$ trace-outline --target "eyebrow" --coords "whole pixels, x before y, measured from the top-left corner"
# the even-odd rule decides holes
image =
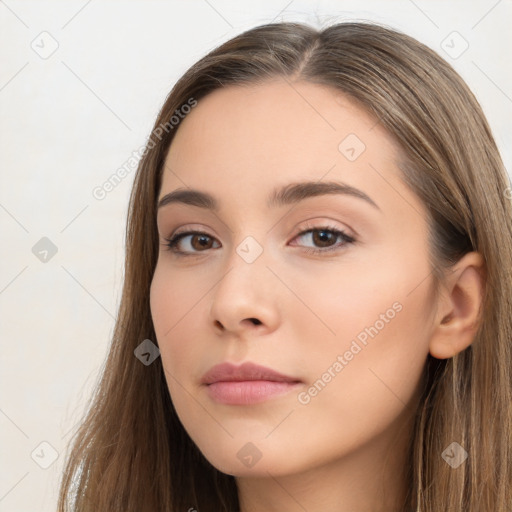
[[[361,199],[365,201],[376,209],[380,210],[379,206],[366,194],[360,190],[344,183],[334,182],[320,182],[306,181],[302,182],[291,183],[272,192],[267,201],[267,207],[274,208],[297,203],[308,198],[322,195],[337,194],[347,195]],[[181,203],[219,212],[219,204],[216,198],[210,194],[199,190],[189,188],[185,189],[177,189],[163,196],[158,203],[158,209],[173,203]]]

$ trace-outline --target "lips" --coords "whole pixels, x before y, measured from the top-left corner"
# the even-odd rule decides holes
[[[230,363],[222,363],[211,368],[201,379],[201,383],[209,385],[218,382],[251,381],[260,381],[283,382],[296,383],[301,381],[299,379],[285,375],[268,368],[253,363],[247,362],[240,366],[236,366]]]
[[[208,395],[213,401],[227,405],[251,405],[259,403],[287,394],[302,384],[300,380],[280,373],[272,369],[247,362],[240,366],[236,366],[230,363],[222,363],[211,368],[200,381],[205,387]]]

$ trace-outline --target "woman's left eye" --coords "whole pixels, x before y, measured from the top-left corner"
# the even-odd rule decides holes
[[[354,243],[355,239],[343,231],[333,227],[327,226],[311,228],[301,232],[294,239],[310,236],[310,240],[314,243],[320,245],[320,248],[304,248],[308,253],[324,253],[338,249],[346,245]],[[187,256],[196,255],[201,252],[206,252],[203,250],[195,251],[198,247],[201,249],[209,249],[212,245],[207,241],[215,239],[206,233],[197,231],[189,231],[178,233],[169,239],[166,239],[165,247],[179,256]],[[193,250],[187,251],[179,248],[180,242],[189,237],[193,237],[188,241]],[[341,239],[341,243],[332,245],[337,239]],[[194,242],[196,243],[194,248]]]
[[[332,227],[326,226],[324,227],[314,228],[306,230],[300,233],[294,238],[299,238],[309,236],[312,242],[319,244],[323,247],[327,244],[327,248],[307,248],[306,251],[313,253],[322,253],[336,250],[344,246],[355,242],[355,239],[347,234],[343,231]],[[337,239],[341,239],[342,243],[335,245],[330,245],[332,241],[336,241]]]

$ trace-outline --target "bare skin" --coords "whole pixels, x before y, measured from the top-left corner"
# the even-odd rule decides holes
[[[242,512],[268,512],[279,511],[396,512],[406,491],[407,443],[411,434],[423,369],[428,353],[440,358],[451,357],[472,344],[482,292],[481,255],[469,252],[447,275],[443,293],[435,298],[428,258],[427,219],[424,205],[401,180],[394,142],[375,120],[338,92],[315,84],[277,80],[262,85],[224,88],[205,97],[181,123],[166,159],[160,198],[177,189],[195,189],[212,194],[220,204],[217,212],[184,203],[171,203],[159,209],[157,221],[161,247],[151,289],[151,309],[169,391],[184,428],[208,460],[220,471],[236,476]],[[257,404],[231,405],[213,400],[199,380],[213,365],[227,361],[237,365],[250,360],[301,381],[290,391]],[[265,204],[272,189],[301,181],[341,182],[364,192],[375,204],[347,193],[310,196],[294,204],[270,207]],[[189,255],[180,256],[166,248],[166,240],[177,232],[196,230],[205,234],[184,236],[175,248]],[[352,243],[330,231],[334,228],[355,239]],[[250,263],[247,256],[260,254]],[[313,255],[308,249],[323,251]]]

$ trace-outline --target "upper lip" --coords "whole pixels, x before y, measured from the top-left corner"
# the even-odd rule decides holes
[[[249,362],[244,363],[239,366],[226,362],[214,366],[204,374],[201,380],[201,384],[211,384],[216,382],[235,381],[241,381],[262,380],[280,382],[300,382],[298,379],[282,374],[272,369]]]

